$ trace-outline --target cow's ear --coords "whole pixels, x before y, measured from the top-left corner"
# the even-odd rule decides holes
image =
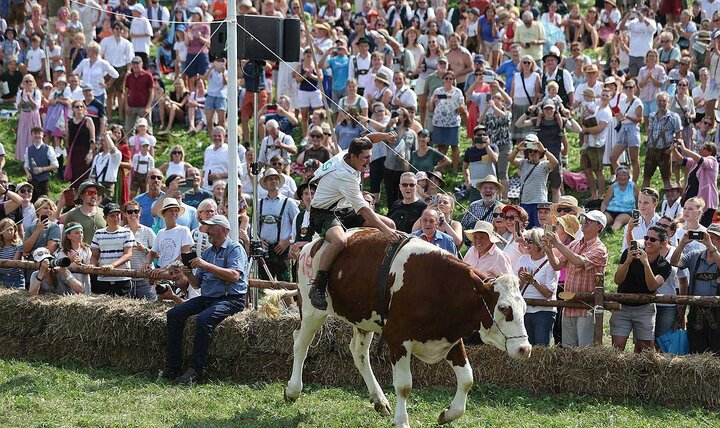
[[[495,278],[488,278],[483,274],[473,268],[470,272],[471,279],[475,285],[474,288],[477,293],[483,293],[489,289],[493,289],[492,288],[494,284]]]

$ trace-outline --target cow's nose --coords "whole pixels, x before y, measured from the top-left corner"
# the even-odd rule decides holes
[[[532,346],[528,345],[524,346],[520,346],[518,349],[518,355],[524,358],[529,358],[532,350]]]

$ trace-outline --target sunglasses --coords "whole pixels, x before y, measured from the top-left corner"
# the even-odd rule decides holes
[[[679,83],[678,86],[681,87],[686,87],[689,85],[687,84]]]
[[[527,65],[533,64],[529,61],[522,61],[522,64]]]
[[[154,175],[150,176],[150,179],[153,180],[161,180],[164,178],[161,176],[157,175]]]
[[[18,193],[23,194],[30,194],[34,191],[31,189],[22,189],[18,191],[20,192]]]
[[[451,81],[454,79],[451,77],[444,77],[443,80],[446,81]]]
[[[510,215],[506,215],[505,218],[507,220],[513,221],[513,222],[520,219],[519,218],[518,216]]]
[[[568,207],[559,207],[561,208],[557,208],[557,212],[562,213],[570,213],[574,211],[574,208]]]
[[[404,187],[414,187],[417,185],[414,183],[401,183],[401,186]]]
[[[97,191],[93,190],[88,190],[83,193],[86,196],[95,196],[97,195]]]
[[[329,133],[323,133],[324,136],[330,136],[333,134]]]
[[[128,215],[140,214],[140,210],[138,209],[129,209],[124,212]]]
[[[647,242],[648,241],[653,243],[658,242],[662,242],[664,241],[659,238],[652,237],[646,236],[644,236],[644,240]]]
[[[81,110],[85,108],[85,107],[81,105],[78,105],[73,107],[75,109],[81,109]]]
[[[312,137],[311,138],[316,139],[320,139],[324,136],[322,134],[318,135],[319,134],[314,134],[310,136]]]
[[[647,188],[645,188],[640,190],[640,193],[646,195],[652,196],[657,199],[658,197],[659,199],[659,194],[653,189]]]
[[[634,85],[624,85],[623,88],[626,89],[633,89],[634,87]]]
[[[179,151],[172,151],[171,153],[172,155],[179,154],[183,154],[183,152]]]
[[[211,214],[215,213],[215,210],[209,209],[205,210],[201,210],[198,212],[203,213],[211,213]]]

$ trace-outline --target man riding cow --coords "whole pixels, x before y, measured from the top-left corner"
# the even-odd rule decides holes
[[[316,172],[312,182],[317,183],[317,189],[311,205],[310,218],[310,225],[328,243],[318,263],[318,269],[309,294],[312,305],[319,310],[327,309],[326,290],[329,283],[329,269],[339,253],[345,248],[347,241],[343,227],[348,228],[365,226],[378,228],[385,235],[394,239],[402,233],[394,230],[395,224],[391,219],[377,214],[371,209],[363,197],[360,185],[363,172],[370,163],[372,145],[382,141],[395,142],[398,134],[390,133],[372,133],[362,137],[353,139],[346,153],[342,152],[323,164],[323,167]]]

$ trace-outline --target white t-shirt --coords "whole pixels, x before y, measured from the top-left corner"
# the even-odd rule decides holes
[[[656,25],[654,21],[645,17],[645,23],[642,22],[637,18],[636,18],[625,24],[630,33],[629,42],[629,55],[632,57],[644,57],[647,52],[652,48],[653,36],[656,30]]]
[[[558,276],[549,263],[545,263],[534,276],[538,283],[546,286],[553,294],[551,298],[547,299],[537,290],[533,284],[528,284],[523,295],[524,298],[549,300],[550,301],[555,301],[558,282]],[[531,273],[535,272],[548,258],[545,256],[538,260],[533,260],[529,254],[526,254],[521,257],[514,266],[514,274],[517,275],[522,268]],[[527,309],[527,313],[533,313],[541,311],[557,312],[556,307],[548,307],[532,306],[528,305]]]
[[[158,255],[157,263],[158,267],[166,267],[180,257],[182,247],[188,245],[192,246],[193,242],[190,230],[188,227],[178,225],[171,229],[164,228],[158,231],[151,250]]]
[[[122,154],[117,148],[111,153],[102,152],[96,155],[93,166],[95,170],[96,177],[99,182],[115,183],[117,180],[117,176],[122,158]]]
[[[146,155],[142,155],[141,153],[137,153],[133,155],[131,162],[132,170],[136,173],[143,174],[147,174],[147,172],[155,167],[154,159],[149,153]]]
[[[600,126],[601,123],[605,123],[608,125],[598,134],[589,134],[589,147],[604,147],[612,130],[611,122],[612,120],[612,114],[611,110],[608,105],[608,107],[598,109],[594,116]]]
[[[220,173],[227,173],[228,171],[229,158],[228,151],[228,145],[224,143],[219,149],[215,150],[213,144],[206,148],[205,152],[203,166],[204,164],[203,177],[203,187],[204,189],[212,192],[212,187],[208,183],[208,176],[211,171],[213,174]],[[242,164],[238,158],[237,165],[239,166]]]
[[[27,70],[34,73],[40,71],[42,67],[42,60],[46,58],[44,51],[40,48],[36,49],[32,49],[28,50],[26,56],[26,60]]]
[[[153,35],[153,29],[148,19],[144,17],[134,17],[131,23],[129,34],[144,34],[147,36],[133,36],[131,39],[135,52],[149,53],[150,49],[151,36]]]
[[[632,117],[636,119],[641,119],[638,117],[636,117],[636,110],[638,106],[642,106],[642,101],[638,97],[634,97],[634,98],[630,104],[629,100],[625,96],[620,102],[618,106],[620,113],[625,116]],[[623,120],[624,124],[630,123],[634,123],[627,119]]]

